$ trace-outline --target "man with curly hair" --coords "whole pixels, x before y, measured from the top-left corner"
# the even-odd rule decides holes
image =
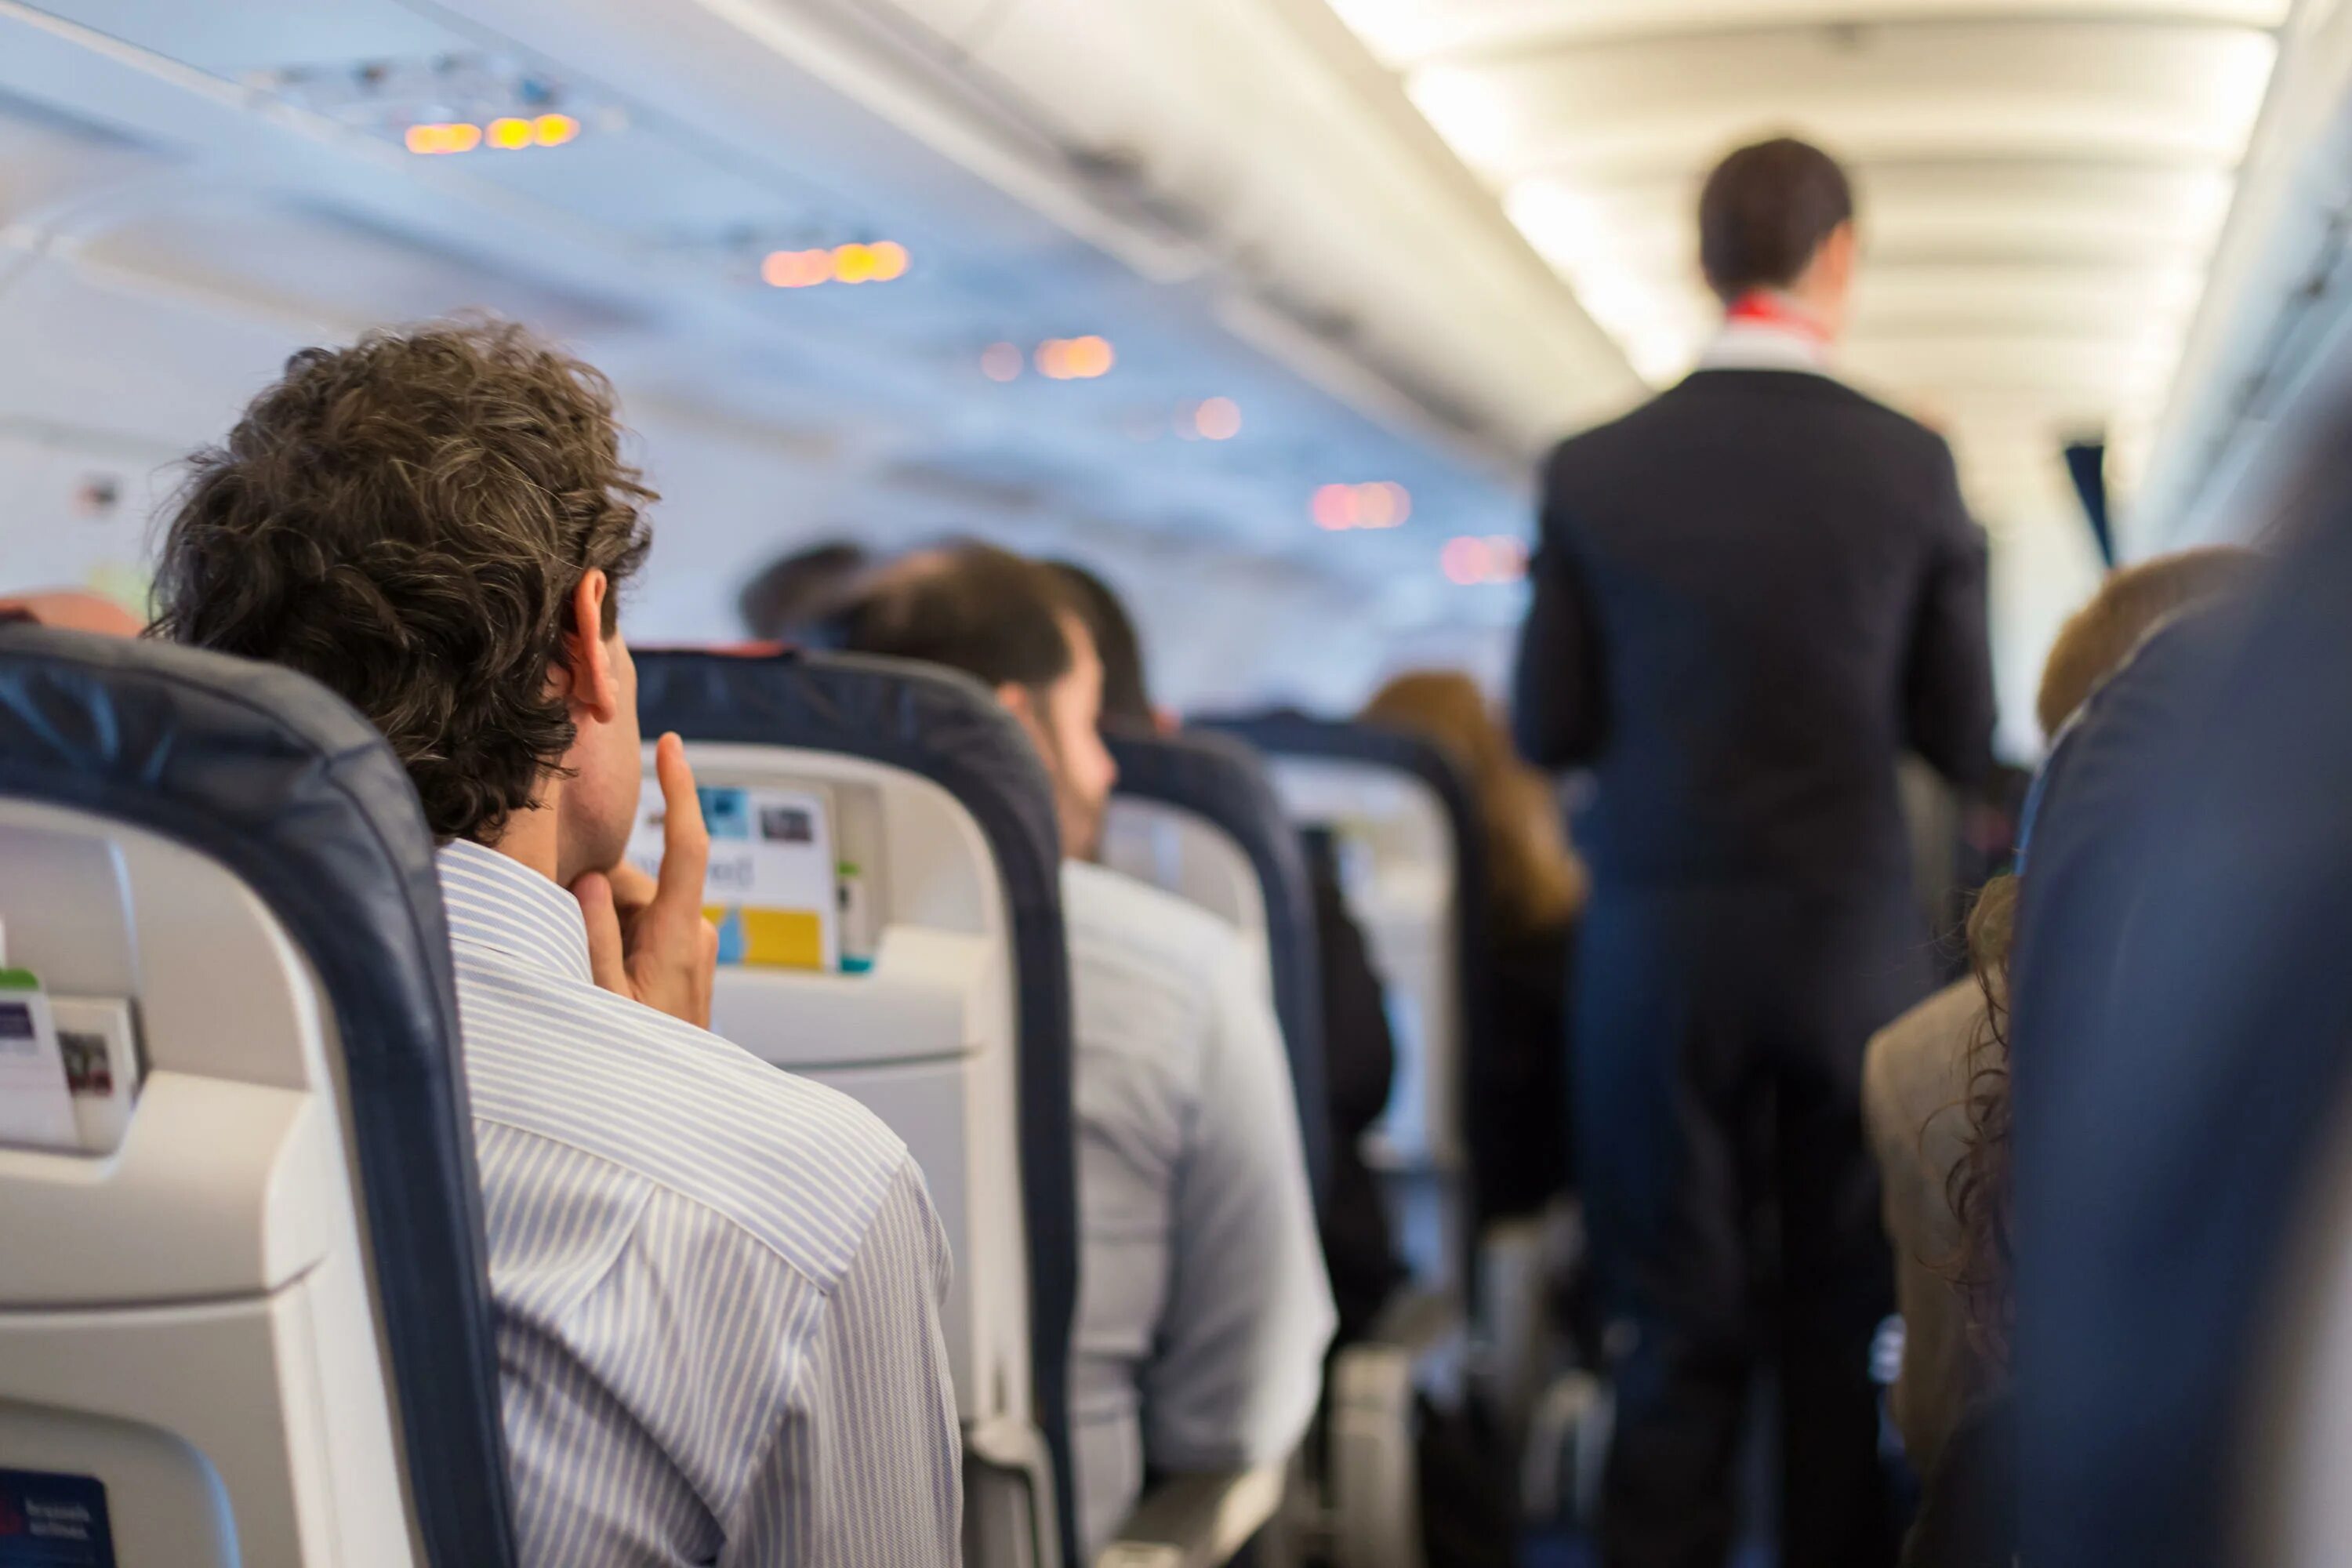
[[[462,322],[371,333],[349,348],[299,353],[218,447],[197,454],[162,548],[157,636],[299,668],[340,692],[376,723],[406,764],[440,850],[494,1294],[505,1425],[522,1562],[567,1568],[682,1564],[932,1568],[959,1557],[960,1442],[939,1315],[950,1272],[945,1241],[909,1152],[870,1114],[837,1093],[795,1079],[707,1032],[716,937],[699,913],[707,843],[682,746],[665,735],[656,752],[670,838],[658,886],[623,863],[643,781],[634,666],[616,629],[616,597],[651,542],[640,509],[656,497],[620,457],[610,387],[600,374],[509,324]]]

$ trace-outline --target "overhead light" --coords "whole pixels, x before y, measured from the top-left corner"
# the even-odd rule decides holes
[[[481,127],[468,122],[426,122],[409,126],[404,135],[404,146],[413,153],[430,155],[467,153],[478,147],[482,140]]]
[[[1008,342],[1001,342],[991,345],[982,351],[980,363],[982,374],[992,380],[1000,383],[1009,383],[1017,379],[1022,373],[1025,363],[1024,355],[1017,345]]]
[[[1465,535],[1450,539],[1440,552],[1441,569],[1449,581],[1463,586],[1506,584],[1517,581],[1526,574],[1527,554],[1524,542],[1508,535],[1481,537]]]
[[[821,248],[793,251],[773,251],[761,261],[761,275],[762,281],[774,288],[793,289],[814,287],[829,281],[834,274],[831,253]]]
[[[1383,481],[1360,484],[1327,484],[1317,489],[1310,501],[1310,515],[1318,527],[1330,531],[1390,529],[1402,524],[1412,514],[1411,493],[1401,484]]]
[[[415,123],[408,126],[403,133],[404,145],[414,154],[443,154],[468,153],[484,146],[503,152],[559,146],[576,139],[582,132],[582,121],[567,114],[547,113],[532,118],[503,116],[480,124],[467,121]]]
[[[1236,403],[1229,398],[1218,396],[1207,399],[1194,406],[1192,412],[1191,426],[1193,433],[1212,442],[1230,439],[1238,434],[1242,426],[1241,413]]]
[[[773,288],[798,289],[835,282],[851,285],[891,281],[905,276],[911,261],[906,247],[895,242],[884,241],[873,243],[848,243],[829,249],[780,250],[769,253],[761,263],[761,279]]]
[[[1070,380],[1096,379],[1108,373],[1117,361],[1112,345],[1101,336],[1090,335],[1073,339],[1050,339],[1039,345],[1035,354],[1036,369],[1049,379]]]

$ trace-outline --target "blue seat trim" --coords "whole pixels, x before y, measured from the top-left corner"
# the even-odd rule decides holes
[[[414,1514],[432,1568],[511,1568],[514,1560],[486,1258],[446,933],[429,834],[407,773],[367,721],[326,689],[289,670],[185,648],[15,626],[0,630],[0,795],[74,808],[164,836],[225,866],[261,899],[315,968],[340,1034],[348,1107]]]
[[[1118,768],[1118,793],[1192,812],[1225,832],[1241,847],[1256,874],[1266,910],[1276,1007],[1288,1053],[1308,1170],[1319,1213],[1328,1187],[1330,1145],[1319,962],[1314,898],[1297,831],[1287,819],[1262,760],[1246,744],[1223,734],[1199,733],[1165,737],[1108,732],[1107,740]]]

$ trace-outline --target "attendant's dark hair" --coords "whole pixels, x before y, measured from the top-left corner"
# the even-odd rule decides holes
[[[1123,602],[1103,578],[1074,563],[1057,560],[1045,563],[1059,577],[1071,607],[1087,626],[1103,668],[1102,716],[1108,722],[1148,731],[1156,722],[1145,676],[1143,654],[1138,630]]]
[[[1847,176],[1836,161],[1816,147],[1790,137],[1780,137],[1740,148],[1723,159],[1706,181],[1699,205],[1700,260],[1706,281],[1727,304],[1752,289],[1787,287],[1801,275],[1830,234],[1854,216],[1853,196]]]
[[[619,587],[640,567],[650,542],[640,508],[656,498],[621,456],[611,387],[602,374],[507,322],[467,321],[371,332],[346,349],[304,349],[247,409],[223,446],[196,452],[162,543],[153,636],[291,667],[334,689],[377,725],[408,769],[436,838],[494,842],[512,813],[529,808],[574,740],[565,699],[549,692],[550,669],[566,665],[572,596],[588,569],[612,580],[598,635],[613,634]]]
[[[1074,612],[1055,574],[1037,562],[979,542],[960,541],[916,552],[874,576],[843,616],[847,650],[926,661],[960,670],[993,688],[1010,683],[1042,691],[1071,670],[1073,653],[1059,616]]]

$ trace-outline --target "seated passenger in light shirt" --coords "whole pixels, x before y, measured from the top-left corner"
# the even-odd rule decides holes
[[[616,630],[615,596],[646,555],[649,491],[620,459],[609,385],[594,372],[507,325],[442,323],[297,354],[219,447],[197,454],[162,550],[160,635],[297,668],[335,689],[377,725],[406,764],[440,852],[486,1228],[520,1562],[533,1568],[938,1568],[960,1558],[960,1441],[940,1316],[950,1273],[945,1239],[909,1152],[877,1120],[840,1094],[797,1079],[707,1032],[716,937],[699,913],[707,842],[682,746],[670,735],[657,748],[669,838],[659,886],[622,866],[643,780],[634,665]]]
[[[1053,785],[1065,846],[1063,889],[1074,1005],[1082,1246],[1071,1413],[1084,1550],[1090,1560],[1137,1502],[1146,1473],[1232,1470],[1281,1458],[1297,1445],[1318,1404],[1323,1355],[1334,1325],[1287,1064],[1270,998],[1237,931],[1204,909],[1091,863],[1116,771],[1097,732],[1104,672],[1086,626],[1045,567],[986,545],[961,544],[911,557],[883,574],[845,616],[848,648],[949,665],[985,682],[1032,739]]]

